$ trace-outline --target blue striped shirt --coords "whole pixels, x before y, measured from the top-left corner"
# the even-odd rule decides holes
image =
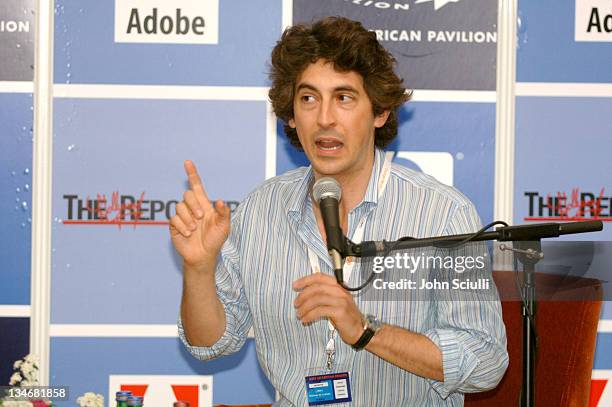
[[[263,370],[281,396],[274,406],[306,406],[305,377],[310,368],[326,366],[325,345],[328,339],[327,321],[318,321],[305,327],[297,318],[293,302],[297,294],[291,289],[292,282],[311,273],[307,251],[307,246],[317,254],[321,272],[333,275],[330,259],[316,223],[309,193],[314,178],[312,168],[303,167],[267,181],[248,196],[233,215],[230,235],[222,250],[222,258],[216,272],[217,291],[226,313],[226,332],[212,347],[192,347],[186,339],[179,319],[179,334],[187,349],[199,359],[206,360],[236,352],[245,344],[249,329],[253,327],[258,358]],[[505,332],[499,300],[454,301],[434,297],[426,301],[373,301],[356,294],[355,302],[363,313],[376,315],[383,322],[426,335],[442,350],[444,382],[418,376],[395,366],[367,351],[357,352],[337,337],[335,363],[340,371],[350,370],[354,406],[463,406],[463,392],[481,391],[494,387],[502,377],[508,363]],[[441,184],[433,178],[393,163],[386,188],[381,196],[377,196],[377,185],[384,159],[384,151],[376,150],[374,167],[363,201],[348,214],[348,237],[352,235],[362,217],[367,216],[364,240],[394,240],[402,236],[422,237],[473,232],[479,228],[480,221],[472,203],[454,188]],[[359,285],[361,277],[357,264],[348,285]]]

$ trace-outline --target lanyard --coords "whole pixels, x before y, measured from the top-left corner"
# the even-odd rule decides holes
[[[391,167],[391,162],[394,152],[386,152],[384,162],[379,177],[377,188],[377,197],[380,198],[385,190],[390,173]],[[325,350],[327,358],[326,363],[326,368],[331,372],[335,356],[335,340],[337,332],[332,323],[328,320],[328,339]],[[361,219],[356,228],[351,239],[353,243],[360,243],[363,239],[366,221],[368,215],[364,215]],[[320,273],[319,261],[317,256],[311,248],[307,247],[310,266],[312,273]],[[353,271],[355,262],[350,259],[343,264],[344,283],[348,282]]]

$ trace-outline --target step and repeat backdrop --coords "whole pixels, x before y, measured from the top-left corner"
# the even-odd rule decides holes
[[[13,361],[28,353],[29,343],[29,326],[30,282],[31,220],[33,113],[34,33],[34,0],[0,1],[0,220],[1,224],[0,241],[0,385],[7,385],[13,370]]]
[[[170,243],[167,224],[187,185],[182,163],[186,158],[196,162],[211,199],[224,199],[232,209],[262,181],[308,162],[289,144],[267,101],[269,54],[285,26],[337,14],[361,21],[395,55],[399,73],[415,97],[401,109],[399,135],[390,147],[395,161],[430,174],[464,192],[475,203],[484,224],[494,220],[497,2],[489,0],[292,0],[240,1],[198,0],[107,0],[92,2],[56,0],[54,18],[54,68],[52,195],[52,226],[50,383],[70,386],[70,405],[82,394],[90,390],[111,398],[116,390],[129,389],[164,406],[180,398],[199,405],[273,402],[276,394],[259,366],[252,337],[238,354],[203,363],[190,356],[178,340],[176,327],[181,291],[181,263]],[[612,8],[603,0],[577,0],[560,4],[519,1],[514,189],[514,223],[577,219],[610,219],[612,167],[607,156],[612,149],[612,70]],[[33,38],[33,0],[6,0],[0,4],[0,214],[4,226],[0,239],[0,384],[8,384],[13,362],[28,353],[30,292]],[[605,308],[597,345],[592,405],[605,405],[612,397],[612,332],[605,320],[612,319],[612,307]],[[609,241],[612,234],[608,229],[595,238]]]
[[[604,223],[604,231],[596,234],[570,236],[572,240],[612,241],[612,164],[608,157],[612,147],[612,71],[608,68],[612,62],[612,5],[609,1],[579,0],[560,3],[548,0],[539,2],[519,1],[517,52],[514,210],[514,223],[601,219]],[[597,342],[591,394],[591,406],[612,405],[612,328],[606,321],[612,319],[612,303],[608,302],[604,306]]]

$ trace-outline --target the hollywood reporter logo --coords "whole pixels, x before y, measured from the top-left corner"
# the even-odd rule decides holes
[[[98,193],[93,198],[89,196],[82,197],[77,194],[64,194],[63,198],[66,205],[66,216],[61,222],[66,225],[123,225],[142,226],[169,225],[169,219],[176,213],[177,200],[171,200],[151,199],[147,197],[144,191],[137,195],[122,194],[118,191],[114,191],[109,195]],[[224,201],[233,214],[238,205],[238,201]]]
[[[564,191],[560,191],[556,193],[543,193],[536,191],[525,191],[524,194],[528,209],[527,214],[523,220],[526,221],[580,221],[591,220],[612,221],[612,197],[607,193],[603,187],[598,191],[585,191],[575,186],[569,193]]]

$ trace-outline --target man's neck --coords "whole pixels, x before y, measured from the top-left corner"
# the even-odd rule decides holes
[[[332,176],[341,185],[342,197],[339,206],[339,212],[342,229],[347,233],[348,213],[363,201],[371,177],[374,170],[375,152],[373,151],[369,159],[365,162],[363,167],[346,174],[339,174]],[[324,176],[315,172],[315,181]],[[318,216],[319,209],[317,204],[315,204],[315,210]]]

